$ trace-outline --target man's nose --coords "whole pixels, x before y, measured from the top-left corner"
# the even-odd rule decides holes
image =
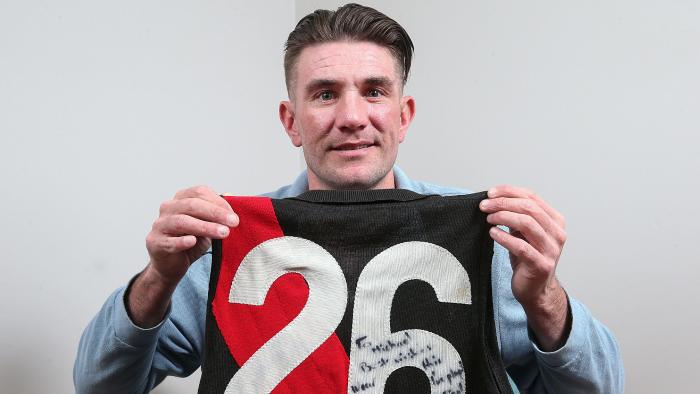
[[[336,126],[342,131],[351,131],[360,130],[367,126],[368,122],[368,110],[367,105],[369,105],[364,98],[357,92],[351,92],[341,97],[336,108]]]

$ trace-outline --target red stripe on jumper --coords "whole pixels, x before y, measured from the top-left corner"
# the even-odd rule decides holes
[[[285,274],[276,280],[271,287],[262,306],[229,303],[228,298],[233,278],[244,257],[255,247],[266,240],[284,236],[276,216],[271,200],[265,197],[225,197],[241,220],[239,226],[231,229],[229,236],[222,241],[222,263],[212,307],[214,316],[220,331],[234,359],[241,366],[266,342],[294,319],[304,307],[308,297],[308,287],[302,276],[296,273]],[[337,335],[334,333],[296,368],[289,373],[272,393],[346,393],[347,389],[349,359]]]

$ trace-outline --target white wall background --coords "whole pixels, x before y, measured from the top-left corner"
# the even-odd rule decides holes
[[[300,167],[300,155],[288,144],[277,119],[277,102],[284,97],[281,62],[282,44],[298,18],[316,8],[336,8],[340,1],[209,2],[171,1],[109,3],[67,0],[61,2],[0,0],[0,233],[3,273],[0,277],[0,391],[10,393],[72,392],[71,369],[81,330],[113,289],[123,284],[146,264],[144,238],[162,200],[191,184],[208,184],[223,192],[257,194],[291,181]],[[366,1],[396,19],[410,32],[416,46],[414,68],[406,93],[416,96],[418,113],[398,162],[414,178],[482,190],[496,183],[516,183],[536,190],[567,216],[569,238],[558,272],[565,286],[617,334],[625,361],[628,393],[688,392],[695,388],[700,314],[694,305],[700,260],[694,247],[700,232],[698,198],[700,191],[700,3],[691,0],[657,1],[522,2],[512,1],[429,2]],[[184,379],[167,379],[157,393],[194,393],[200,375]]]
[[[179,0],[102,2],[71,0],[59,1],[0,1],[0,199],[1,232],[3,273],[0,277],[0,393],[72,393],[72,365],[81,331],[110,293],[143,268],[148,259],[143,242],[161,203],[183,187],[207,183],[218,190],[255,195],[289,182],[298,172],[300,157],[287,141],[277,117],[277,105],[285,93],[280,59],[284,40],[295,24],[293,4],[283,0],[272,3]],[[196,378],[180,389],[164,387],[161,392],[196,392]],[[180,386],[178,379],[170,379],[167,385]]]

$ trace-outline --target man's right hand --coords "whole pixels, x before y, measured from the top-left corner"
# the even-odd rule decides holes
[[[236,227],[240,220],[227,202],[210,188],[205,186],[198,186],[179,191],[172,199],[161,203],[160,214],[146,238],[146,245],[150,258],[149,264],[132,284],[128,294],[127,309],[133,322],[141,327],[148,328],[157,325],[163,318],[167,310],[173,291],[191,264],[202,256],[211,247],[211,239],[222,239],[229,235],[229,227]]]

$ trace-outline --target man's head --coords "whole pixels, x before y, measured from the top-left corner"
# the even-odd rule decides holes
[[[413,49],[413,44],[407,32],[397,22],[375,9],[355,4],[348,4],[335,11],[327,10],[317,10],[301,19],[289,35],[285,45],[284,67],[286,85],[291,98],[293,94],[293,85],[296,79],[294,73],[299,56],[304,48],[318,44],[343,41],[372,42],[388,49],[394,58],[402,80],[402,85],[406,84],[411,65]]]
[[[286,45],[285,62],[285,74],[290,100],[280,103],[280,118],[293,144],[303,147],[309,175],[310,189],[361,189],[394,187],[392,168],[401,142],[413,118],[415,107],[413,98],[403,96],[403,88],[410,68],[413,46],[405,30],[393,20],[373,9],[350,3],[336,11],[318,10],[302,19],[290,35]]]

